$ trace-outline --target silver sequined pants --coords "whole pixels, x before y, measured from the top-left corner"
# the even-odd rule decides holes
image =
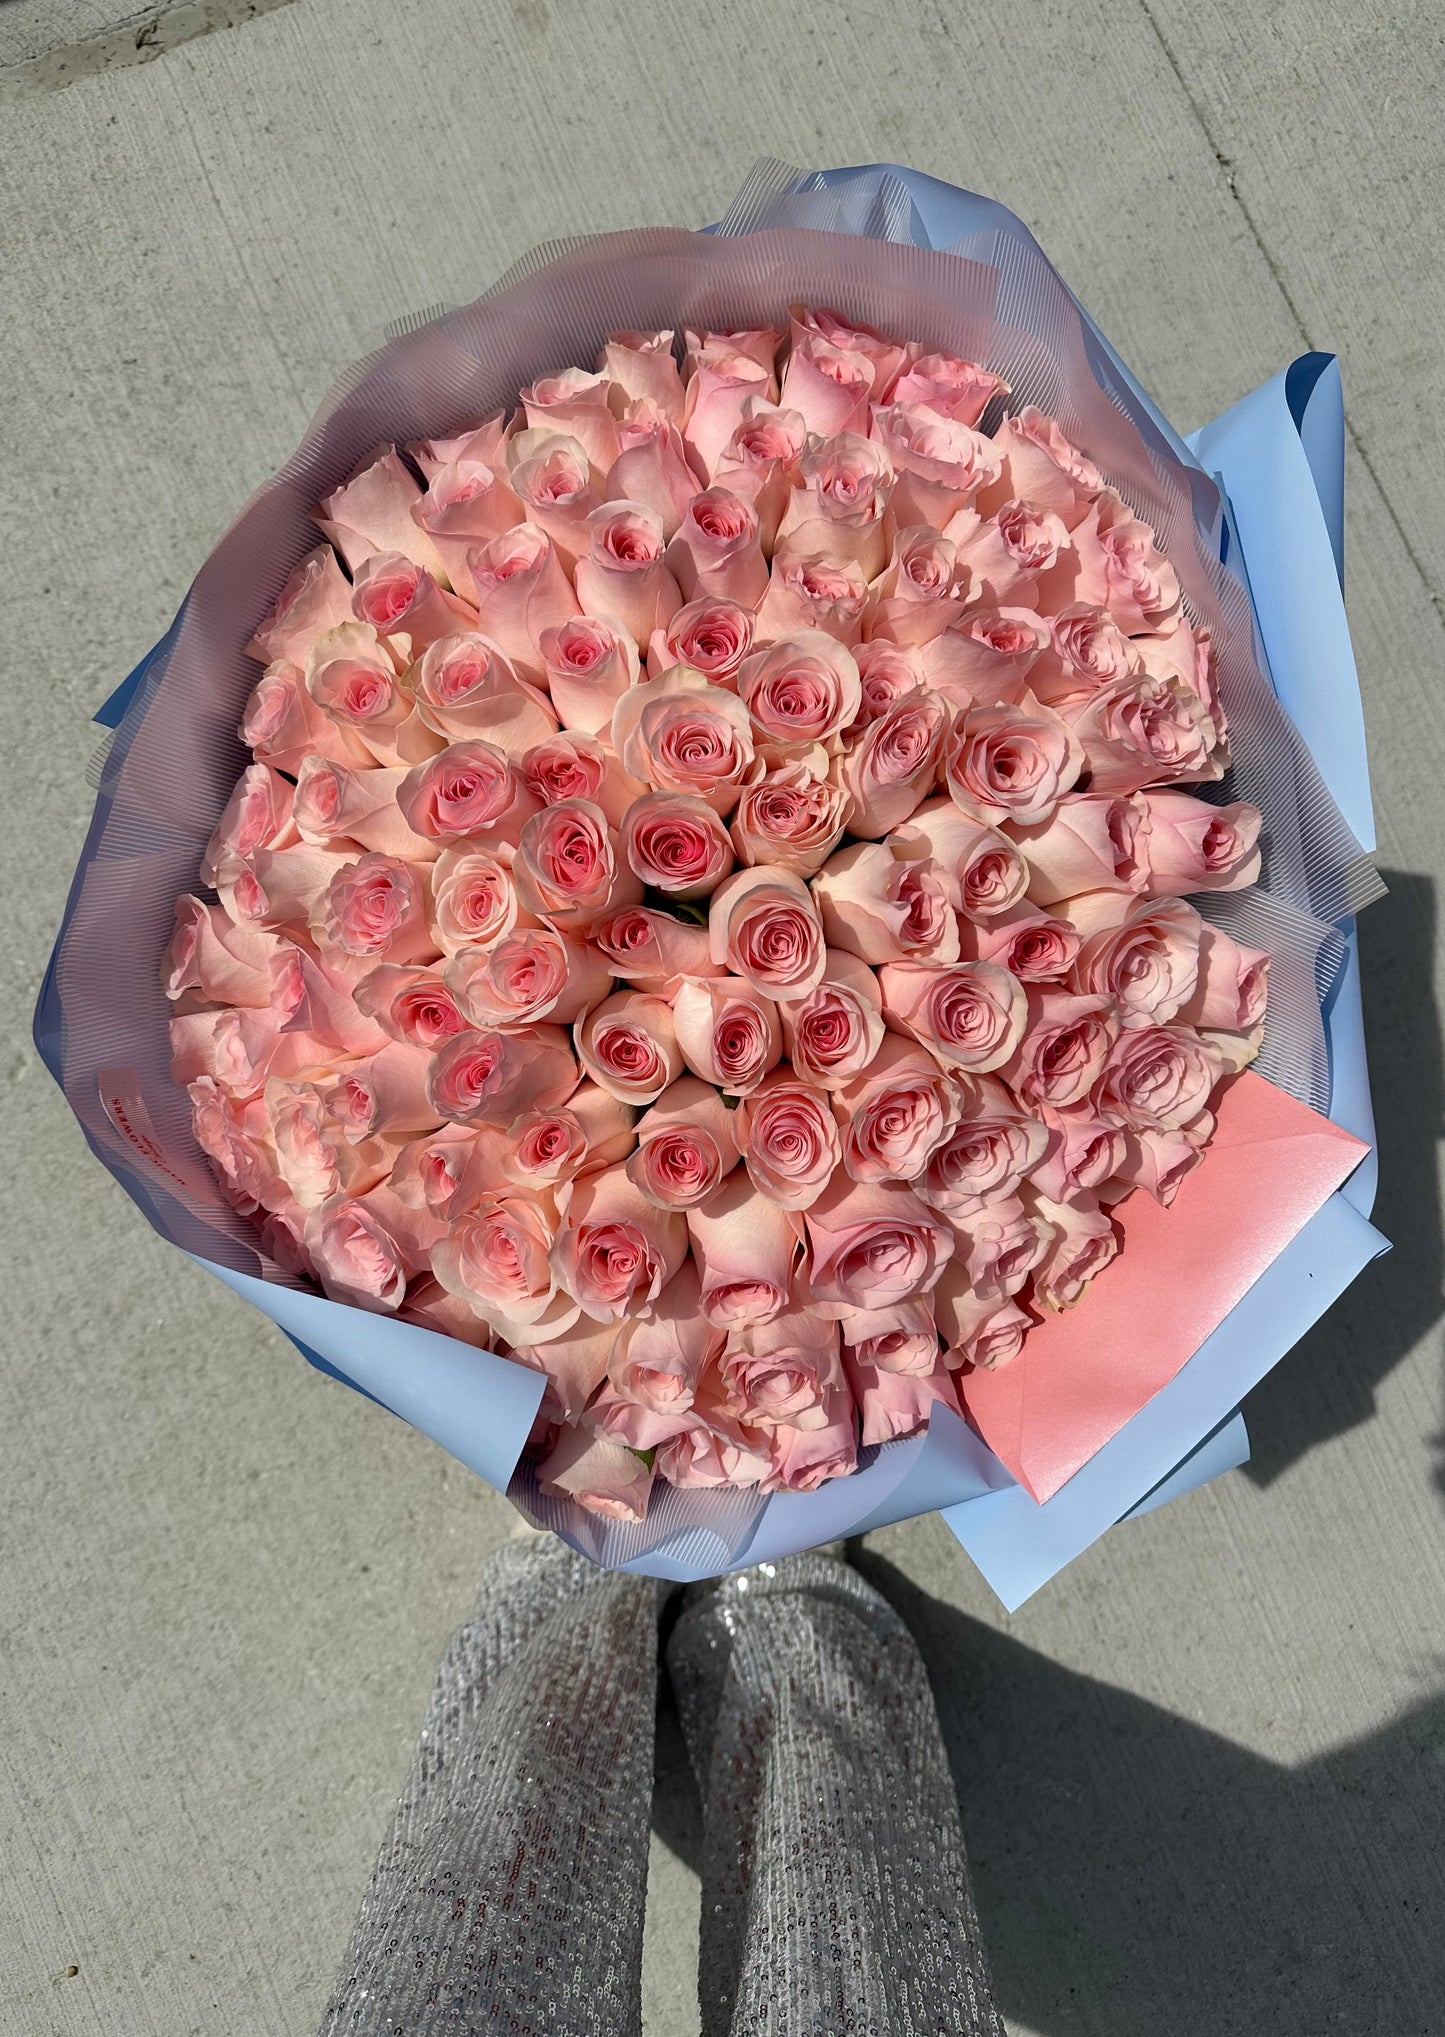
[[[699,1984],[702,2037],[1004,2037],[987,1976],[950,1775],[924,1670],[908,1630],[878,1594],[845,1564],[812,1553],[689,1590],[666,1651],[683,1727],[706,1809]],[[489,1560],[479,1608],[442,1661],[419,1751],[358,1916],[321,2037],[641,2037],[640,1971],[652,1773],[658,1602],[653,1582],[603,1573],[549,1537],[508,1542]]]

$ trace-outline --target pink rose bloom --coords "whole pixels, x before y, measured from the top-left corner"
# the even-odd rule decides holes
[[[402,1249],[381,1217],[361,1200],[341,1196],[331,1198],[309,1214],[304,1229],[305,1246],[328,1297],[374,1313],[395,1313],[405,1297],[408,1269]]]
[[[572,1499],[587,1512],[607,1520],[640,1523],[646,1518],[653,1473],[644,1460],[619,1443],[564,1426],[549,1454],[537,1465],[537,1478],[542,1491],[564,1499]]]
[[[438,637],[427,647],[415,676],[415,706],[422,721],[448,742],[473,737],[487,739],[509,756],[553,734],[557,720],[545,696],[517,675],[501,652],[477,634],[449,634]]]
[[[955,722],[944,749],[944,780],[951,798],[964,814],[989,826],[1010,820],[1033,826],[1048,820],[1063,795],[1073,787],[1084,764],[1084,749],[1068,722],[1024,693],[1017,705],[994,705],[969,708]]]
[[[1218,695],[1215,652],[1208,630],[1196,628],[1180,613],[1147,635],[1134,639],[1134,647],[1145,670],[1155,677],[1180,684],[1202,700],[1215,723],[1221,742],[1226,737],[1226,717]]]
[[[1101,793],[1130,793],[1151,785],[1212,780],[1222,776],[1224,763],[1213,721],[1196,695],[1176,682],[1162,681],[1142,672],[1109,684],[1068,712],[1072,727],[1084,750],[1092,790]]]
[[[844,732],[845,746],[860,736],[865,726],[885,714],[901,697],[924,686],[922,653],[917,647],[893,642],[876,637],[856,648],[860,679],[860,702],[857,717]]]
[[[523,521],[525,512],[504,471],[476,458],[461,458],[433,468],[426,493],[412,505],[412,520],[426,533],[445,565],[452,587],[464,590],[470,585],[468,562],[471,551]]]
[[[1001,1303],[974,1295],[961,1262],[955,1261],[948,1267],[934,1294],[939,1329],[946,1343],[945,1362],[951,1369],[973,1366],[993,1371],[1013,1361],[1020,1353],[1033,1320],[1013,1299]]]
[[[439,1118],[461,1123],[509,1124],[527,1110],[563,1105],[577,1086],[578,1071],[563,1028],[539,1024],[524,1037],[495,1031],[462,1033],[445,1042],[433,1059],[429,1076],[429,1096]]]
[[[326,1049],[345,1057],[375,1053],[386,1043],[388,1032],[359,1006],[354,994],[357,976],[367,981],[366,965],[344,956],[316,954],[291,943],[279,943],[269,962],[271,1012],[279,1020],[282,1037],[301,1036],[315,1049]]]
[[[862,433],[868,430],[869,408],[877,380],[877,365],[868,355],[845,341],[838,345],[821,333],[795,333],[783,377],[779,402],[802,415],[808,432],[826,440],[841,433]]]
[[[664,559],[665,539],[662,518],[652,509],[636,502],[614,501],[605,504],[588,519],[588,551],[578,562],[573,582],[584,613],[613,620],[639,648],[645,648],[655,630],[664,627],[683,599]]]
[[[347,764],[371,765],[375,760],[358,733],[325,713],[306,690],[304,673],[298,665],[277,662],[264,673],[249,696],[237,732],[256,758],[294,777],[305,758],[314,754]]]
[[[827,949],[821,983],[805,998],[784,1004],[779,1010],[787,1052],[795,1073],[805,1081],[832,1091],[842,1087],[872,1062],[886,1034],[877,979],[865,963],[849,953]]]
[[[519,391],[528,427],[533,431],[567,434],[583,447],[590,466],[605,473],[618,457],[619,445],[614,400],[618,394],[608,373],[590,373],[575,366],[538,379],[531,387]]]
[[[722,1350],[723,1334],[705,1320],[701,1312],[701,1284],[696,1266],[689,1256],[655,1301],[650,1316],[623,1324],[609,1362],[609,1376],[618,1394],[660,1417],[671,1418],[690,1413],[703,1372]]]
[[[1177,898],[1154,901],[1136,900],[1122,925],[1097,932],[1083,944],[1074,973],[1074,984],[1081,993],[1113,997],[1119,1004],[1124,1027],[1170,1023],[1192,996],[1198,979],[1202,922],[1194,908]]]
[[[1004,1077],[1020,1101],[1033,1109],[1067,1110],[1084,1103],[1098,1082],[1120,1031],[1117,1010],[1111,998],[1072,995],[1063,991],[1045,989],[1028,992],[1029,1021],[1026,1033]]]
[[[241,924],[290,928],[306,926],[323,907],[331,879],[355,861],[349,851],[331,851],[301,844],[276,852],[258,850],[247,860],[228,853],[217,869],[215,884],[223,909],[230,918]]]
[[[668,546],[667,559],[688,602],[703,598],[725,599],[752,608],[760,602],[768,584],[768,565],[763,553],[758,514],[749,502],[716,485],[694,496],[675,536]]]
[[[617,841],[600,807],[579,798],[548,806],[533,815],[522,831],[512,871],[520,901],[529,911],[545,917],[560,930],[584,931],[610,911],[640,901],[643,887],[618,853]]]
[[[550,1311],[557,1285],[550,1258],[557,1222],[549,1200],[534,1195],[500,1190],[481,1195],[474,1206],[453,1219],[448,1231],[432,1248],[432,1270],[439,1283],[491,1326],[494,1335],[508,1342],[532,1342],[529,1332]],[[580,1310],[569,1310],[573,1324]]]
[[[1081,942],[1080,931],[1066,919],[1054,917],[1024,902],[986,920],[967,919],[960,926],[963,959],[994,961],[1024,982],[1061,981],[1075,964]]]
[[[626,989],[602,1000],[577,1024],[574,1037],[578,1058],[592,1079],[609,1094],[626,1103],[640,1106],[654,1102],[682,1074],[682,1056],[675,1030],[672,1010],[663,998]]]
[[[960,567],[955,546],[950,539],[924,523],[897,531],[887,568],[876,581],[870,636],[908,645],[927,645],[960,622],[972,592],[968,570]]]
[[[480,1136],[474,1129],[446,1123],[441,1128],[426,1133],[400,1148],[387,1179],[388,1188],[407,1206],[428,1211],[444,1220],[459,1190],[471,1156]]]
[[[619,454],[607,473],[605,499],[641,504],[657,516],[665,541],[675,536],[699,483],[689,463],[678,423],[645,398],[629,403],[618,425]]]
[[[1144,1026],[1120,1033],[1111,1048],[1095,1093],[1100,1114],[1135,1130],[1180,1131],[1206,1108],[1221,1071],[1217,1057],[1189,1026]]]
[[[1217,807],[1186,793],[1165,790],[1142,795],[1148,818],[1148,872],[1146,889],[1154,896],[1182,895],[1207,891],[1236,891],[1249,888],[1259,880],[1262,859],[1259,844],[1261,817],[1258,809],[1241,802]]]
[[[859,354],[870,364],[873,377],[873,401],[887,400],[895,379],[906,367],[913,355],[912,343],[899,341],[870,326],[846,319],[832,309],[816,309],[800,304],[790,306],[790,342],[793,347],[805,346],[811,338],[821,338],[837,348]]]
[[[856,718],[862,698],[857,662],[844,646],[822,631],[809,631],[780,641],[746,659],[738,675],[738,693],[751,715],[760,741],[779,756],[803,756],[818,745],[826,745]]]
[[[548,928],[518,928],[486,950],[462,950],[448,962],[445,980],[463,1014],[478,1029],[521,1030],[544,1018],[558,1025],[573,1025],[610,993],[614,974],[595,951]]]
[[[376,854],[366,854],[335,872],[318,913],[318,928],[328,942],[348,955],[384,957],[394,962],[429,961],[437,955],[437,947],[428,922],[425,878],[421,867]]]
[[[368,1143],[353,1146],[314,1083],[268,1081],[264,1100],[265,1140],[251,1146],[258,1159],[267,1152],[272,1158],[269,1171],[261,1159],[258,1174],[273,1170],[299,1211],[316,1211],[339,1196],[368,1193],[387,1173],[387,1149]],[[202,1085],[192,1083],[193,1092]]]
[[[676,422],[681,418],[686,393],[673,351],[675,333],[671,330],[624,330],[609,335],[597,366],[629,402],[647,401]]]
[[[611,748],[596,738],[571,731],[555,733],[522,753],[521,778],[528,791],[545,807],[582,799],[601,809],[611,827],[620,826],[622,819],[643,788],[627,776]]]
[[[672,617],[665,631],[654,636],[648,655],[649,672],[655,677],[679,664],[686,665],[718,685],[732,685],[753,644],[754,614],[737,602],[705,595],[682,606]]]
[[[1112,1262],[1119,1250],[1119,1236],[1111,1220],[1103,1210],[1075,1200],[1062,1205],[1036,1197],[1034,1207],[1053,1232],[1048,1248],[1032,1278],[1031,1297],[1037,1306],[1056,1311],[1075,1306],[1094,1277]]]
[[[849,1353],[845,1367],[848,1384],[859,1411],[862,1441],[864,1448],[910,1437],[927,1428],[935,1405],[942,1403],[957,1415],[962,1413],[953,1379],[935,1345],[935,1363],[928,1373],[899,1372],[859,1361]]]
[[[688,1231],[682,1215],[660,1209],[641,1194],[618,1165],[581,1178],[574,1186],[552,1256],[559,1284],[597,1321],[617,1321],[625,1316],[645,1315],[685,1261],[688,1247]]]
[[[1194,984],[1176,1012],[1169,1014],[1183,1024],[1209,1030],[1248,1032],[1260,1024],[1266,1014],[1268,953],[1241,947],[1221,929],[1200,921],[1197,925],[1197,971]],[[1151,1015],[1162,1022],[1166,1015],[1158,1011]]]
[[[903,960],[926,960],[942,964],[956,960],[959,953],[957,921],[938,870],[928,859],[909,852],[905,844],[862,842],[836,852],[812,881],[812,890],[820,911],[826,943],[874,964]]]
[[[489,851],[461,847],[444,851],[432,868],[432,924],[437,943],[448,956],[467,946],[486,948],[493,945],[519,923],[519,907],[508,867]]]
[[[833,437],[814,440],[799,462],[799,485],[793,492],[777,533],[778,540],[791,540],[793,549],[853,560],[870,581],[882,570],[888,551],[884,520],[894,477],[884,449],[858,433],[845,432]]]
[[[766,1320],[733,1330],[717,1367],[726,1402],[738,1420],[746,1426],[769,1429],[784,1425],[801,1430],[823,1428],[828,1421],[829,1406],[844,1385],[837,1324],[819,1318],[807,1307],[791,1307]]]
[[[478,606],[478,629],[524,674],[535,681],[543,676],[539,645],[543,633],[581,613],[571,582],[548,534],[532,521],[503,533],[470,553],[470,571]]]
[[[876,838],[886,835],[909,818],[933,789],[948,724],[948,709],[941,697],[926,690],[905,694],[876,719],[867,724],[838,767],[840,784],[853,800],[849,828],[859,835]]]
[[[825,1403],[823,1426],[806,1429],[780,1423],[770,1433],[770,1467],[761,1487],[765,1491],[811,1492],[833,1479],[850,1476],[858,1464],[857,1415],[851,1395],[844,1385],[829,1395]]]
[[[665,997],[671,995],[681,977],[704,977],[723,973],[711,960],[708,929],[643,906],[628,906],[610,914],[592,928],[591,941],[612,967],[613,973],[639,985],[657,988]]]
[[[946,1139],[935,1148],[913,1186],[923,1200],[952,1219],[968,1216],[988,1203],[1015,1196],[1024,1177],[1041,1161],[1049,1142],[1049,1127],[1019,1108],[1002,1082],[981,1076],[964,1087],[962,1118]]]
[[[742,419],[717,462],[713,478],[717,484],[750,503],[758,514],[760,537],[764,551],[770,554],[776,545],[779,526],[788,505],[809,433],[800,412],[773,406],[752,395],[745,400]]]
[[[682,436],[694,468],[711,480],[723,454],[746,415],[749,398],[769,403],[777,392],[772,370],[741,352],[728,354],[720,351],[698,361],[687,381]]]
[[[777,1070],[737,1106],[736,1119],[743,1160],[756,1191],[785,1210],[807,1208],[826,1187],[842,1155],[839,1132],[827,1094]]]
[[[564,567],[571,572],[587,550],[591,514],[599,505],[600,495],[586,449],[579,440],[569,434],[538,428],[521,431],[510,442],[511,482],[529,522],[547,535]]]
[[[784,335],[779,328],[768,327],[699,331],[686,329],[684,335],[684,379],[691,377],[702,367],[747,362],[759,370],[775,393],[776,357]]]
[[[868,594],[867,582],[860,568],[851,561],[837,561],[825,555],[780,550],[775,556],[769,585],[757,613],[756,635],[763,645],[810,630],[821,630],[851,648],[861,637]]]
[[[1090,1199],[1118,1174],[1126,1159],[1125,1133],[1093,1115],[1086,1105],[1065,1111],[1047,1110],[1043,1127],[1048,1143],[1045,1151],[1032,1163],[1028,1173],[1034,1189],[1054,1203],[1067,1204]]]
[[[940,415],[971,427],[977,426],[992,399],[1009,394],[1009,385],[994,373],[971,361],[939,351],[918,355],[907,366],[888,392],[888,401],[903,405],[920,405]]]
[[[276,1157],[269,1144],[266,1104],[260,1095],[242,1098],[229,1095],[211,1077],[202,1077],[188,1085],[187,1093],[192,1106],[192,1127],[198,1144],[220,1173],[227,1198],[242,1214],[255,1215],[265,1202],[280,1203],[283,1197],[292,1221],[282,1232],[288,1237],[297,1218],[304,1229],[304,1214],[286,1192],[276,1173]],[[287,1256],[294,1270],[315,1277],[297,1237],[298,1250]],[[272,1255],[283,1261],[282,1252]]]
[[[513,1179],[536,1190],[551,1187],[592,1169],[625,1160],[633,1146],[633,1109],[586,1080],[572,1093],[565,1108],[525,1112],[514,1121],[506,1136],[513,1144],[506,1164]]]
[[[454,464],[472,462],[495,468],[503,459],[507,434],[507,413],[499,410],[490,417],[450,438],[428,439],[409,443],[404,450],[427,479],[431,479],[443,468]]]
[[[442,585],[449,584],[445,565],[432,543],[414,520],[413,511],[423,492],[393,446],[389,448],[321,502],[317,521],[353,574],[368,556],[377,552],[398,552],[413,560]]]
[[[281,661],[303,666],[312,644],[320,634],[352,619],[351,584],[340,569],[334,550],[327,544],[310,553],[290,575],[269,617],[247,645],[247,653],[265,666]]]
[[[856,1183],[840,1172],[825,1192],[804,1214],[810,1251],[810,1279],[814,1305],[829,1317],[849,1308],[882,1309],[932,1290],[953,1251],[953,1239],[946,1225],[907,1188],[890,1182]]]
[[[637,1145],[626,1164],[630,1180],[651,1201],[663,1208],[684,1211],[707,1200],[739,1161],[739,1150],[734,1128],[735,1113],[727,1108],[716,1089],[687,1075],[674,1082],[641,1117],[636,1128]]]
[[[293,833],[313,846],[345,849],[349,846],[418,861],[434,861],[438,845],[414,833],[397,805],[397,791],[408,774],[405,767],[356,770],[319,756],[309,756],[301,761],[291,812],[295,824]]]
[[[1044,597],[1056,609],[1076,602],[1107,611],[1127,636],[1136,636],[1160,627],[1177,612],[1182,594],[1176,573],[1155,542],[1155,532],[1132,514],[1114,491],[1105,489],[1073,531],[1070,549],[1044,583]]]
[[[925,682],[956,708],[1014,699],[1020,685],[1052,643],[1049,625],[1030,609],[1018,607],[998,609],[977,609],[926,643],[924,663]]]
[[[537,808],[536,798],[528,791],[505,752],[489,742],[473,740],[451,744],[438,755],[417,766],[398,784],[396,798],[410,829],[432,841],[450,844],[485,834],[492,844],[516,844]]]
[[[1063,711],[1085,704],[1101,689],[1128,680],[1143,670],[1139,650],[1105,612],[1074,605],[1051,620],[1049,645],[1029,670],[1030,688],[1042,702]]]
[[[708,915],[712,960],[752,986],[761,996],[783,1002],[805,996],[821,981],[824,965],[824,932],[812,897],[802,880],[783,869],[764,866],[735,873],[713,893]]]
[[[1097,1191],[1100,1202],[1118,1202],[1140,1187],[1166,1208],[1172,1203],[1184,1179],[1199,1164],[1214,1129],[1214,1115],[1206,1110],[1186,1126],[1172,1131],[1149,1128],[1126,1131],[1123,1137],[1123,1157],[1114,1176]]]
[[[696,794],[725,817],[732,809],[753,760],[750,715],[740,700],[686,667],[678,667],[658,679],[634,687],[617,703],[612,720],[612,740],[627,773],[657,790]]]
[[[539,1340],[531,1333],[513,1342],[510,1355],[514,1360],[544,1374],[547,1380],[538,1420],[548,1423],[579,1424],[598,1390],[605,1386],[610,1355],[618,1337],[618,1326],[611,1322],[602,1323],[580,1313],[569,1328]],[[577,1430],[568,1427],[562,1433],[575,1435]]]
[[[897,1374],[927,1375],[933,1371],[940,1351],[932,1295],[906,1300],[884,1310],[847,1309],[840,1312],[839,1327],[845,1351],[855,1364]]]
[[[746,1175],[735,1171],[708,1199],[686,1211],[686,1225],[701,1279],[701,1306],[707,1321],[729,1331],[774,1319],[789,1305],[799,1241],[798,1219],[757,1193]]]
[[[844,1122],[842,1156],[847,1172],[857,1181],[913,1180],[924,1168],[931,1154],[945,1140],[959,1116],[956,1087],[931,1054],[890,1032],[870,1068],[836,1093],[836,1106]]]
[[[988,603],[1024,605],[1037,609],[1046,604],[1040,593],[1041,582],[1072,546],[1069,533],[1058,516],[1031,503],[1017,500],[1004,502],[993,515],[985,517],[970,508],[960,512],[947,528],[957,545],[960,565],[968,574],[975,593]]]
[[[931,800],[915,812],[893,838],[900,851],[928,857],[941,876],[950,903],[970,919],[991,919],[1011,909],[1023,898],[1030,872],[1011,837],[967,816],[948,798]]]
[[[806,763],[795,759],[767,769],[759,760],[753,778],[743,789],[731,823],[731,839],[741,861],[750,866],[771,865],[805,879],[815,874],[837,845],[845,829],[848,797],[841,788],[815,775]]]
[[[271,1002],[271,960],[280,948],[279,937],[270,930],[234,923],[219,906],[211,906],[189,894],[176,900],[174,930],[162,964],[162,981],[167,997],[174,1002],[193,992],[208,1002],[265,1009]]]
[[[970,1213],[950,1219],[955,1248],[954,1265],[979,1300],[999,1304],[1019,1293],[1046,1255],[1054,1238],[1054,1228],[1036,1211],[1031,1212],[1019,1197],[991,1202]]]
[[[377,764],[393,765],[433,754],[442,741],[415,721],[413,696],[399,682],[391,654],[368,624],[348,623],[320,635],[311,647],[306,670],[306,691],[324,714],[356,737]]]
[[[1012,824],[1010,832],[1027,867],[1029,897],[1045,908],[1097,891],[1139,894],[1150,884],[1155,835],[1152,812],[1147,796],[1116,796],[1072,793],[1064,798],[1048,821],[1030,826]],[[1198,889],[1192,884],[1179,889]]]
[[[639,660],[633,638],[605,619],[589,615],[572,618],[543,632],[538,645],[553,706],[566,729],[594,736],[607,727],[619,698],[639,680]]]
[[[266,763],[252,763],[243,770],[203,855],[201,874],[204,881],[212,885],[221,859],[229,853],[246,859],[258,850],[281,850],[298,841],[298,828],[293,815],[294,789],[290,783]]]
[[[983,1074],[1004,1066],[1016,1052],[1028,1019],[1027,995],[1022,985],[997,963],[961,962],[943,967],[906,961],[886,964],[878,974],[884,1013],[891,1024],[915,1038],[946,1066],[970,1074]]]
[[[687,1066],[701,1079],[740,1097],[754,1091],[781,1056],[781,1033],[775,1004],[738,977],[722,977],[705,980],[686,979],[678,988],[672,1006],[678,1044]]]
[[[1055,421],[1033,406],[1027,407],[1003,421],[993,442],[1004,463],[1003,483],[1011,497],[1025,499],[1059,515],[1070,530],[1080,522],[1104,483],[1096,467],[1067,439]]]
[[[926,524],[942,532],[955,514],[1000,476],[1001,462],[996,443],[962,423],[919,405],[899,403],[874,411],[870,434],[886,450],[897,476],[892,502],[893,515],[900,527]]]
[[[683,901],[706,897],[733,869],[734,855],[728,832],[715,810],[698,796],[674,792],[652,792],[632,802],[622,828],[622,851],[641,884]]]
[[[433,969],[387,963],[372,970],[355,986],[354,999],[360,1011],[375,1021],[390,1038],[431,1054],[446,1040],[467,1029],[467,1022],[439,973]]]
[[[455,596],[444,592],[424,569],[398,553],[375,553],[361,563],[355,574],[351,602],[353,617],[385,636],[406,635],[413,659],[439,638],[468,627],[474,619],[473,610]]]

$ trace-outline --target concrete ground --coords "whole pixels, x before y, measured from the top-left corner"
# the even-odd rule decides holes
[[[1445,1573],[1440,1404],[1440,944],[1445,360],[1441,15],[1429,0],[1363,10],[1336,0],[1052,0],[1000,10],[919,0],[635,6],[555,0],[189,0],[136,12],[122,0],[7,0],[0,8],[5,736],[5,1241],[0,1607],[0,2029],[9,2037],[302,2037],[317,2021],[446,1636],[468,1611],[481,1558],[508,1530],[506,1506],[424,1440],[306,1368],[262,1321],[158,1241],[95,1163],[28,1045],[28,1014],[87,816],[88,713],[163,629],[209,543],[292,444],[336,372],[407,309],[471,296],[528,245],[564,232],[715,218],[759,152],[817,165],[893,158],[1002,197],[1024,216],[1174,420],[1192,427],[1311,346],[1342,354],[1349,411],[1349,576],[1390,894],[1362,931],[1383,1163],[1378,1222],[1397,1244],[1252,1399],[1253,1467],[1114,1535],[1010,1620],[935,1519],[875,1536],[866,1563],[918,1630],[937,1685],[1001,1995],[1014,2037],[1418,2036],[1445,2028]],[[697,1809],[664,1718],[646,1982],[651,2037],[693,2032]]]

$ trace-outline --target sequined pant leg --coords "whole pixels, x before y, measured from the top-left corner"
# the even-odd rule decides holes
[[[360,1911],[321,2037],[641,2037],[640,1974],[653,1758],[657,1601],[652,1581],[607,1575],[548,1537],[507,1543],[489,1559],[477,1613],[457,1636],[441,1665],[421,1745]]]
[[[1001,2037],[966,1866],[955,1795],[924,1667],[903,1621],[854,1571],[830,1558],[808,1554],[690,1591],[666,1654],[706,1811],[699,1986],[704,2037]]]

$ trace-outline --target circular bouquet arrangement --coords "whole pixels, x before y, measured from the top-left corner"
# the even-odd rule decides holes
[[[806,1490],[854,1470],[863,1447],[917,1432],[966,1367],[1008,1363],[1040,1313],[1070,1306],[1117,1253],[1111,1208],[1138,1188],[1167,1202],[1210,1138],[1212,1096],[1259,1049],[1267,959],[1201,919],[1186,895],[1250,887],[1260,874],[1259,812],[1190,792],[1223,776],[1228,748],[1208,635],[1188,620],[1169,558],[1058,424],[975,362],[798,306],[789,329],[615,333],[597,365],[535,380],[515,416],[379,453],[318,507],[324,534],[250,647],[266,668],[244,711],[245,768],[201,872],[215,899],[182,897],[165,966],[175,1071],[228,1200],[263,1226],[269,1253],[343,1302],[400,1315],[539,1369],[549,1382],[530,1448],[540,1485],[613,1519],[642,1519],[652,1482]]]

